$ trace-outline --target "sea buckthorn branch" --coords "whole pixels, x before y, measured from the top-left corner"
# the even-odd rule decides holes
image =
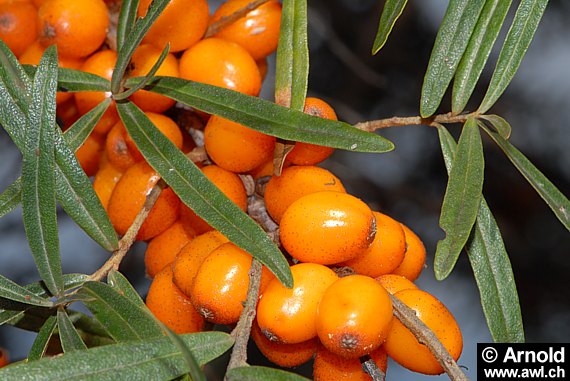
[[[210,25],[206,31],[204,38],[211,37],[221,31],[225,27],[243,17],[248,13],[269,1],[270,0],[254,0],[249,3],[244,7],[229,15],[221,18],[215,22]]]
[[[406,305],[395,296],[390,295],[393,306],[393,313],[395,317],[399,319],[402,324],[412,332],[419,342],[427,346],[430,351],[448,375],[450,379],[454,381],[459,380],[464,381],[469,380],[461,370],[458,365],[431,329],[420,320],[412,309]]]
[[[450,113],[436,115],[431,117],[425,118],[419,116],[407,117],[394,117],[357,123],[353,126],[356,128],[364,131],[373,132],[380,129],[392,127],[396,127],[412,125],[425,125],[434,127],[438,124],[463,123],[470,117],[478,117],[482,114],[475,112],[467,114],[458,114]]]
[[[367,355],[360,358],[362,365],[363,369],[369,374],[373,381],[385,381],[386,375],[378,366],[370,356]]]

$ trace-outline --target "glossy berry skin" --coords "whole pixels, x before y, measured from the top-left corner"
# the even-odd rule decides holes
[[[344,358],[333,353],[326,349],[323,345],[318,345],[313,367],[313,381],[372,381],[370,375],[364,371],[360,359],[356,358],[350,359]],[[387,367],[387,355],[382,346],[371,353],[370,356],[379,369],[386,373]]]
[[[109,200],[114,189],[117,183],[123,174],[124,171],[117,168],[109,162],[107,156],[103,152],[99,164],[99,168],[94,178],[93,185],[94,190],[100,200],[103,207],[107,210]]]
[[[18,58],[35,40],[38,34],[37,14],[37,10],[32,4],[16,0],[5,1],[0,2],[0,38],[10,49]]]
[[[176,123],[170,118],[164,115],[152,112],[145,112],[145,114],[157,129],[166,137],[178,148],[182,148],[183,140],[182,132]],[[126,130],[126,129],[123,130],[125,142],[136,161],[143,160],[142,154]]]
[[[278,279],[271,281],[261,296],[257,309],[257,321],[262,331],[268,339],[274,342],[293,344],[309,340],[317,336],[316,322],[317,308],[322,296],[327,288],[338,279],[334,271],[325,266],[312,263],[301,263],[291,267],[293,279],[293,288],[289,289],[282,285]]]
[[[401,275],[412,281],[416,280],[425,266],[426,250],[420,238],[409,228],[402,223],[402,227],[405,235],[406,243],[406,250],[403,261],[397,268],[392,271],[393,274]]]
[[[178,220],[162,233],[151,239],[146,249],[144,261],[145,263],[146,273],[149,278],[152,278],[165,267],[171,265],[180,251],[195,235],[189,233]]]
[[[417,289],[418,287],[411,281],[404,277],[400,275],[394,274],[386,274],[375,278],[390,294],[394,294],[400,291],[407,289]]]
[[[103,153],[104,147],[104,140],[102,137],[95,134],[91,134],[79,148],[76,152],[76,156],[82,168],[88,177],[94,176],[98,170],[100,158]]]
[[[442,303],[429,293],[418,289],[407,289],[396,293],[395,296],[415,311],[416,316],[432,330],[456,362],[461,355],[463,344],[461,331],[454,317]],[[415,337],[398,319],[394,319],[394,323],[390,330],[384,346],[389,356],[401,365],[413,371],[425,374],[434,375],[443,373],[443,369],[425,345],[419,343]]]
[[[123,172],[136,163],[141,161],[142,159],[134,154],[127,143],[128,134],[121,120],[112,127],[106,136],[105,147],[105,154],[111,164]]]
[[[372,211],[366,204],[357,198],[346,193],[323,191],[303,196],[291,204],[282,217],[280,227],[280,241],[289,254],[301,262],[312,262],[326,265],[343,262],[362,254],[371,244],[375,235],[375,222]]]
[[[357,358],[370,353],[379,347],[387,337],[392,321],[392,305],[389,295],[383,287],[372,278],[360,275],[351,275],[339,279],[326,290],[319,304],[317,316],[317,332],[322,344],[330,351],[342,357],[349,358]]]

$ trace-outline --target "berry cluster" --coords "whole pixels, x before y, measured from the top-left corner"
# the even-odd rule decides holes
[[[207,155],[196,160],[204,174],[233,202],[246,212],[250,196],[242,180],[244,176],[254,180],[267,212],[277,227],[280,246],[290,261],[294,287],[287,290],[269,271],[263,267],[257,313],[251,336],[265,357],[281,366],[298,366],[315,356],[314,373],[315,380],[366,379],[359,359],[369,355],[385,372],[387,355],[411,370],[434,375],[444,371],[431,353],[394,317],[390,293],[408,305],[435,334],[456,360],[462,351],[462,335],[453,317],[439,300],[412,284],[423,268],[426,253],[422,242],[409,228],[381,212],[372,211],[364,202],[347,193],[340,179],[327,170],[316,166],[332,154],[332,148],[298,142],[287,156],[280,176],[273,175],[274,138],[220,117],[197,112],[193,114],[203,125],[203,144]],[[148,243],[145,255],[146,274],[153,279],[145,302],[156,317],[178,334],[204,330],[207,323],[232,325],[238,321],[247,294],[252,256],[231,242],[182,203],[172,189],[165,187],[135,237]],[[208,26],[249,4],[249,0],[227,0],[210,18],[207,0],[172,0],[131,58],[128,77],[145,76],[169,42],[171,51],[155,74],[193,80],[257,96],[261,87],[267,56],[276,50],[282,8],[278,1],[267,2],[231,24],[204,37]],[[57,44],[61,67],[77,69],[111,79],[117,56],[109,29],[119,2],[98,0],[1,0],[0,5],[0,36],[24,64],[36,65],[47,46]],[[124,235],[132,224],[153,187],[161,180],[157,172],[146,162],[120,120],[115,107],[111,105],[76,155],[88,176],[94,176],[93,186],[118,233]],[[140,90],[129,97],[165,136],[186,154],[199,145],[172,117],[176,102],[164,96]],[[62,93],[57,94],[57,114],[64,129],[112,94],[103,92]],[[305,113],[328,119],[337,119],[334,110],[321,99],[306,98]],[[152,0],[141,0],[137,15],[144,16]]]

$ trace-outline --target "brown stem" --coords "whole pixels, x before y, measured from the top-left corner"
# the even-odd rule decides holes
[[[256,314],[256,307],[259,295],[260,285],[261,281],[262,267],[261,263],[253,258],[251,267],[249,271],[249,283],[246,301],[238,322],[231,334],[235,341],[227,370],[247,365],[247,345],[249,340],[252,324]]]
[[[270,0],[254,0],[249,3],[244,7],[239,9],[235,12],[227,16],[221,18],[215,22],[209,25],[203,38],[213,37],[212,36],[220,32],[222,29],[243,17],[248,13],[269,1]]]
[[[279,240],[279,226],[269,215],[267,211],[263,197],[255,194],[248,198],[248,208],[247,212],[250,217],[260,225],[278,247],[280,243]]]
[[[353,125],[358,129],[370,132],[385,128],[413,125],[422,125],[435,126],[435,124],[450,123],[463,123],[470,117],[476,117],[481,114],[474,112],[467,114],[462,114],[458,115],[451,113],[437,115],[427,118],[423,118],[419,116],[409,117],[395,117],[384,119],[362,122]]]
[[[419,342],[427,346],[430,351],[448,375],[451,381],[459,380],[464,381],[468,380],[467,376],[463,373],[455,361],[431,329],[422,322],[416,315],[415,311],[406,305],[395,296],[390,295],[393,306],[393,313],[395,317],[399,319],[402,324],[412,332]]]
[[[378,366],[374,361],[369,355],[362,356],[360,359],[363,369],[369,374],[373,381],[385,381],[386,375]]]
[[[89,278],[90,281],[99,281],[105,278],[111,270],[117,270],[120,264],[126,255],[128,251],[134,242],[137,234],[158,198],[160,194],[166,185],[165,180],[160,179],[147,196],[144,204],[131,225],[125,234],[121,239],[119,243],[119,248],[113,252],[111,257],[94,273]]]

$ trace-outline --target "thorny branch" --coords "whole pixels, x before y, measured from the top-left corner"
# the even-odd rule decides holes
[[[254,0],[249,3],[244,7],[229,15],[221,18],[215,22],[210,25],[206,31],[204,38],[212,37],[214,35],[218,33],[225,27],[229,25],[243,17],[248,13],[269,1],[270,0]]]
[[[457,115],[453,113],[441,114],[426,118],[423,118],[419,116],[407,117],[394,117],[357,123],[353,126],[358,129],[370,132],[385,128],[415,125],[426,125],[435,127],[437,124],[456,123],[464,123],[469,117],[476,117],[481,114],[475,113]]]

